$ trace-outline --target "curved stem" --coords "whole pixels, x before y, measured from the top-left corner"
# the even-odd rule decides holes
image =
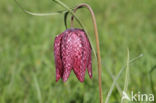
[[[64,15],[64,21],[65,27],[67,30],[67,17],[69,13],[70,12],[66,12]]]
[[[101,62],[100,50],[99,41],[98,32],[96,22],[95,16],[93,11],[91,7],[87,4],[84,3],[79,5],[72,11],[76,12],[76,10],[82,7],[86,7],[89,11],[92,17],[92,19],[94,27],[94,31],[96,39],[96,44],[97,54],[98,68],[98,74],[99,88],[100,102],[101,103],[103,103],[102,90],[102,82],[101,75],[102,71]],[[71,21],[71,27],[73,27],[73,24],[74,16],[72,16]]]
[[[52,0],[57,3],[61,6],[68,10],[75,18],[82,28],[84,28],[84,27],[79,18],[73,13],[72,9],[69,8],[69,7],[59,0]]]
[[[74,8],[73,12],[75,13],[78,9],[83,8],[82,4],[80,4],[80,5],[75,8]],[[71,18],[71,28],[72,28],[74,24],[73,25],[74,17],[73,15]]]

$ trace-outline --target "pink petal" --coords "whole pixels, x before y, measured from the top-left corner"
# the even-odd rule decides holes
[[[86,59],[85,55],[86,55],[84,50],[83,47],[81,39],[75,32],[74,34],[72,35],[73,39],[73,46],[72,44],[74,55],[73,54],[74,61],[73,66],[74,72],[81,83],[82,82],[84,81],[86,67],[85,64],[86,64],[85,61],[85,57]],[[74,31],[76,32],[78,31]]]
[[[82,38],[83,42],[84,50],[84,55],[86,56],[82,56],[86,59],[82,62],[86,63],[88,72],[90,78],[92,78],[92,63],[91,59],[92,61],[91,56],[91,46],[88,38],[85,32],[83,31],[81,31],[81,33],[83,40]]]
[[[55,39],[54,44],[54,53],[55,59],[56,73],[56,82],[59,80],[62,75],[63,71],[62,60],[61,61],[61,57],[60,53],[61,55],[60,51],[61,39],[63,34],[58,35]]]
[[[92,77],[92,59],[91,54],[91,50],[90,50],[88,63],[87,67],[89,76],[90,76],[91,79]]]
[[[66,32],[65,30],[65,33],[62,39],[61,51],[62,53],[62,58],[64,69],[63,76],[63,80],[64,82],[67,81],[68,78],[72,69],[72,62],[73,64],[72,53],[73,53],[71,45],[72,45],[72,42],[70,37],[71,33],[67,30]]]

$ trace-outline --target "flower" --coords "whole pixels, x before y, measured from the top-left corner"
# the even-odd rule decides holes
[[[72,29],[68,29],[56,37],[54,43],[54,55],[55,59],[56,73],[56,83],[61,77],[65,83],[65,80],[66,82],[68,78],[72,69],[76,75],[76,76],[80,82],[83,82],[84,80],[86,68],[87,68],[89,75],[90,78],[92,78],[92,69],[91,52],[91,46],[86,34],[83,29],[70,28]]]

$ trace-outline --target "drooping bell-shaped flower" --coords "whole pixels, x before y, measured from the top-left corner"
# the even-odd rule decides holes
[[[91,46],[86,34],[83,29],[79,29],[71,28],[73,29],[68,29],[56,37],[54,43],[54,54],[55,58],[56,74],[56,81],[58,81],[61,77],[65,83],[69,76],[72,69],[76,75],[76,76],[80,82],[82,82],[84,81],[85,73],[86,69],[88,69],[89,77],[92,78],[92,69],[91,52]]]

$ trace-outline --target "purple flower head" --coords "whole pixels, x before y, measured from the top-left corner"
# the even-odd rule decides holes
[[[86,68],[88,69],[88,72],[91,79],[92,77],[92,69],[91,52],[91,46],[86,34],[83,29],[79,29],[71,28],[73,29],[68,29],[56,37],[54,43],[54,54],[55,58],[56,74],[56,81],[58,81],[61,77],[65,83],[65,80],[66,82],[68,78],[72,69],[76,75],[76,76],[80,82],[83,82],[84,80]]]

